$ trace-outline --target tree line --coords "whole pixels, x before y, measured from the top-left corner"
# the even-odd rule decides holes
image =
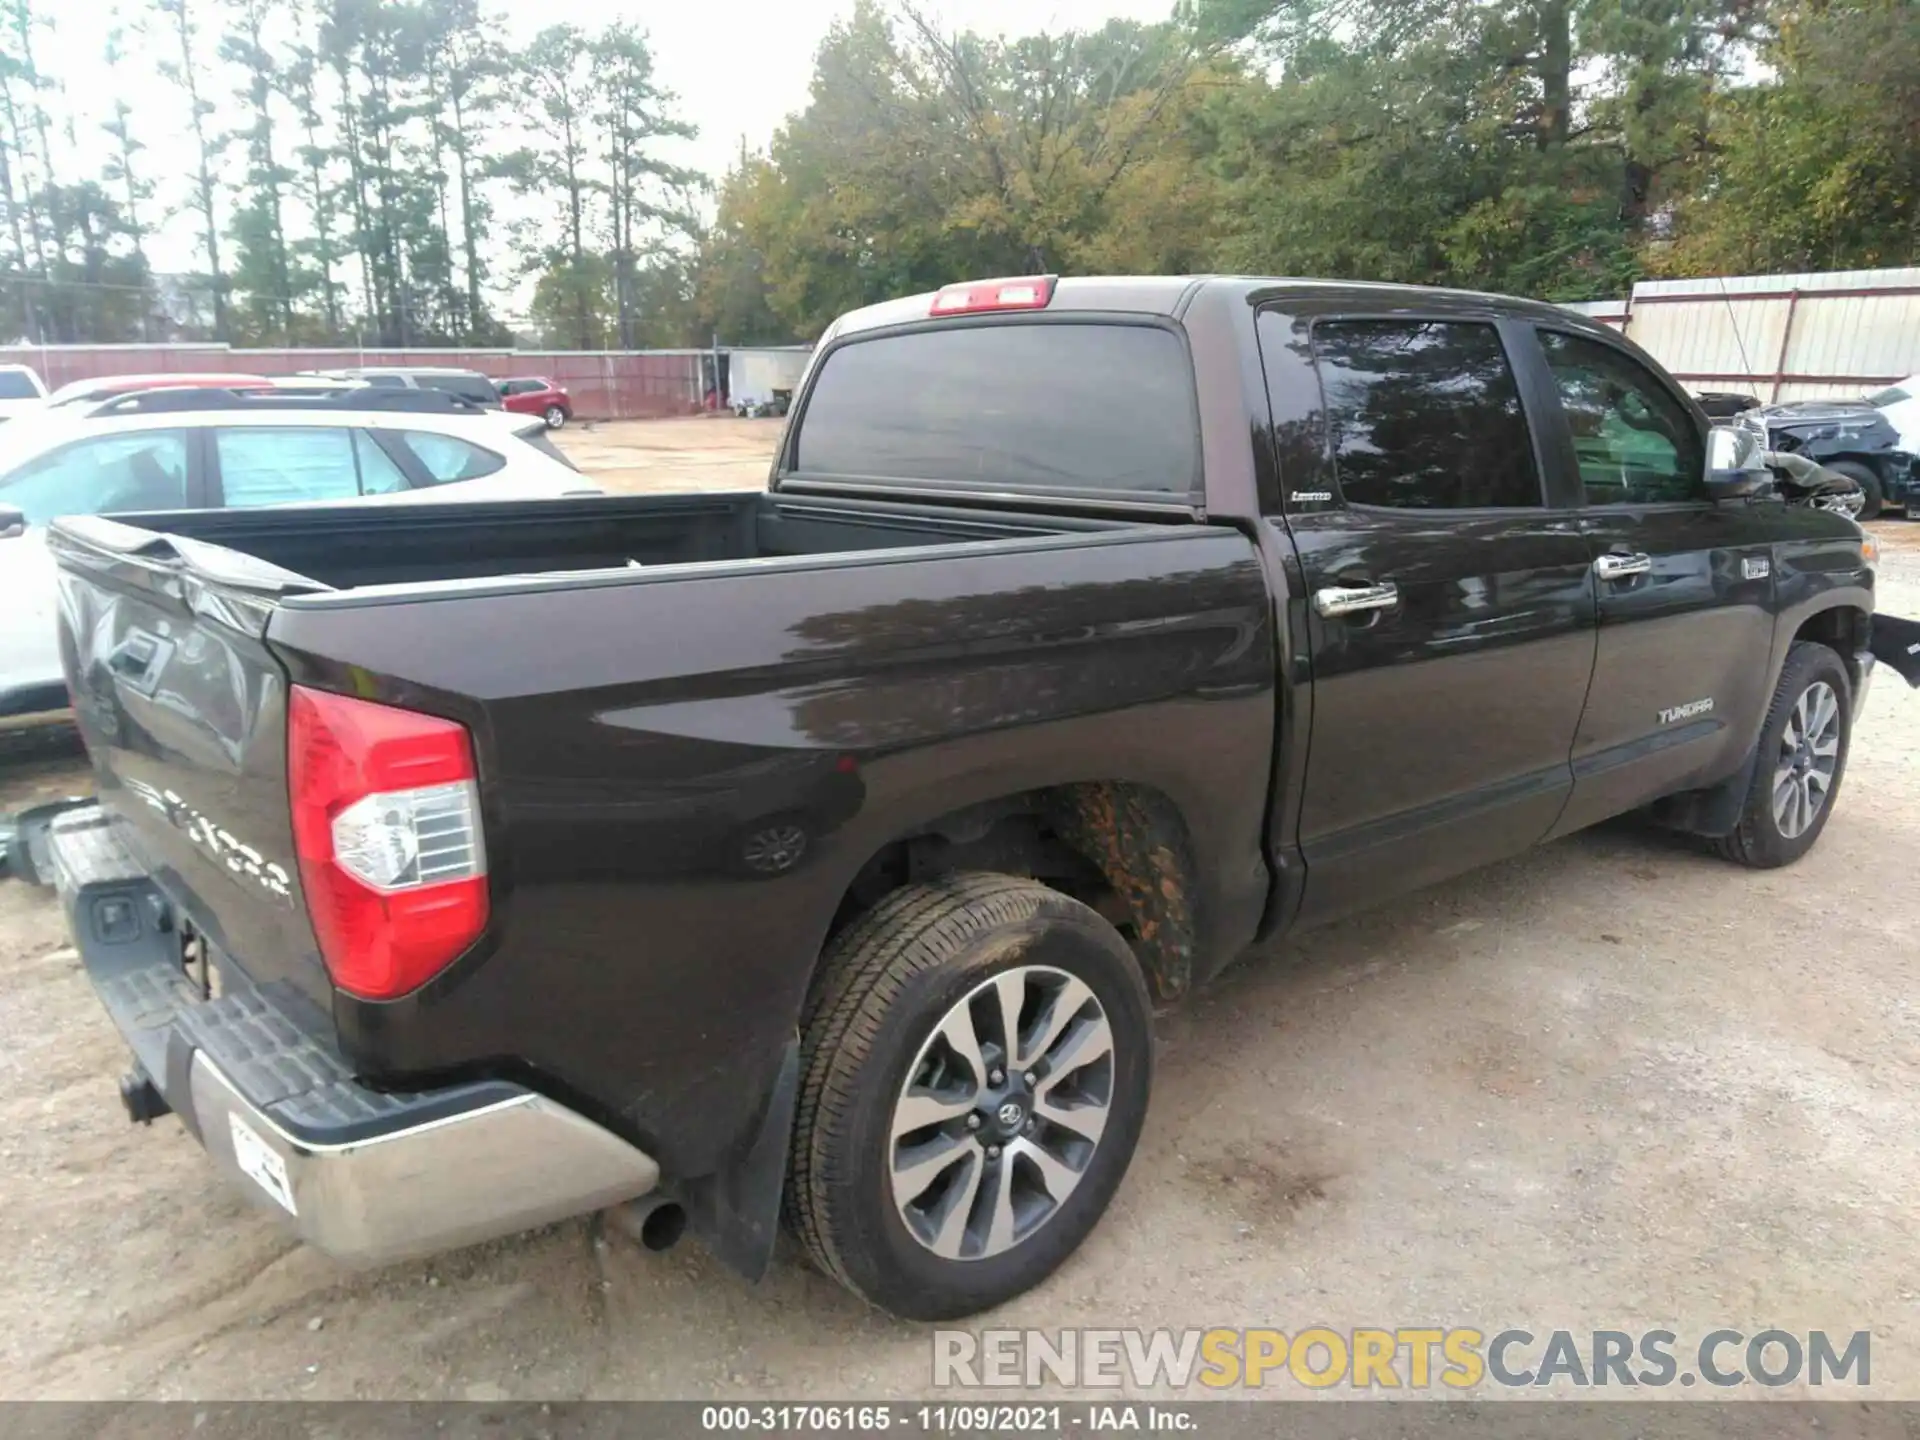
[[[663,159],[691,133],[637,25],[555,26],[513,49],[482,0],[119,0],[92,74],[51,77],[36,62],[66,0],[0,0],[0,318],[44,341],[201,337],[248,343],[497,344],[516,336],[581,349],[812,339],[839,310],[965,277],[1016,273],[1247,271],[1471,286],[1566,300],[1622,295],[1638,277],[1873,267],[1920,262],[1920,5],[1905,0],[1180,0],[1166,21],[1000,39],[947,28],[910,0],[860,0],[818,49],[808,104],[715,183]],[[147,141],[164,127],[123,98],[137,58],[158,57],[192,153],[160,163]],[[64,135],[49,99],[61,84],[115,96],[97,122],[106,163],[80,175],[70,113]],[[203,269],[186,280],[155,276],[147,255],[160,225],[191,229]],[[504,294],[526,295],[524,316],[502,314]]]
[[[684,275],[698,237],[701,177],[660,159],[661,142],[693,134],[655,78],[652,52],[637,25],[618,19],[593,32],[556,24],[516,50],[503,44],[498,17],[476,0],[116,0],[95,68],[57,77],[40,63],[50,31],[84,23],[67,0],[0,0],[0,198],[9,220],[0,242],[0,322],[29,340],[54,342],[201,338],[247,344],[424,346],[509,343],[514,335],[496,296],[532,282],[530,325],[546,342],[584,349],[666,343],[656,269]],[[79,173],[76,93],[113,96],[99,124],[108,156],[96,174]],[[162,225],[192,233],[201,268],[185,277],[156,275],[149,252]],[[142,107],[127,101],[129,85],[154,73],[164,84],[141,83]],[[65,92],[64,136],[51,102]]]

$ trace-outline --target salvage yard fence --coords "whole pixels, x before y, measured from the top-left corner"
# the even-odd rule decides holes
[[[1589,302],[1567,306],[1622,330],[1692,391],[1740,391],[1768,402],[1827,397],[1855,398],[1920,373],[1920,266],[1896,269],[1639,282],[1626,301]]]
[[[0,364],[27,364],[36,370],[50,389],[77,380],[127,373],[225,373],[270,375],[361,366],[449,367],[475,370],[497,380],[527,375],[549,378],[569,391],[578,417],[592,419],[639,419],[691,413],[700,409],[714,368],[712,350],[593,352],[499,349],[237,349],[221,344],[172,343],[151,345],[0,346]]]

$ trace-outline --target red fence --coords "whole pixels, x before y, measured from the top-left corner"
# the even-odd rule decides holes
[[[364,365],[410,365],[472,369],[498,379],[543,375],[570,391],[578,416],[597,419],[652,418],[698,411],[710,358],[702,351],[564,352],[505,350],[237,350],[221,345],[174,344],[167,345],[0,347],[0,364],[31,365],[51,389],[74,380],[119,374],[212,372],[272,375]]]

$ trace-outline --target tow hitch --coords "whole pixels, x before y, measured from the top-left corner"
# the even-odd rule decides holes
[[[144,1070],[137,1066],[121,1077],[118,1083],[120,1098],[130,1122],[146,1125],[172,1112],[170,1105]]]

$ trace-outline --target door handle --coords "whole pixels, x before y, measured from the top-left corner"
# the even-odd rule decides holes
[[[1652,568],[1652,558],[1645,553],[1623,554],[1610,553],[1598,556],[1593,562],[1594,573],[1602,580],[1613,580],[1629,578],[1649,573]]]
[[[1390,582],[1359,586],[1337,586],[1318,589],[1314,595],[1314,608],[1323,618],[1334,618],[1357,613],[1392,608],[1398,604],[1397,586]]]

